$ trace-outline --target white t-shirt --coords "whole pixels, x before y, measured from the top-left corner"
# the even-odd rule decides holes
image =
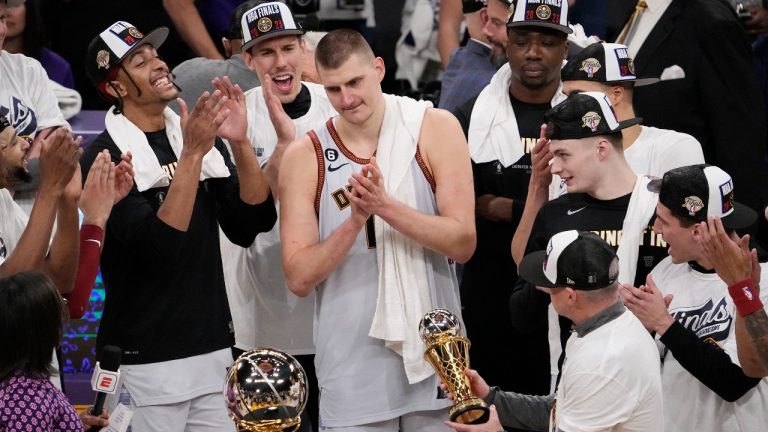
[[[4,51],[0,51],[0,113],[4,114],[15,128],[18,135],[34,137],[36,131],[50,127],[59,126],[69,126],[59,108],[57,99],[50,81],[44,69],[37,60],[20,54],[14,54]]]
[[[246,249],[233,244],[220,232],[220,239],[224,274],[228,297],[235,330],[236,346],[245,350],[260,346],[265,346],[283,350],[295,355],[314,354],[313,333],[313,324],[315,297],[314,292],[303,299],[295,295],[287,288],[282,267],[282,251],[279,234],[279,219],[271,231],[259,234],[253,244]],[[277,136],[268,114],[261,86],[245,92],[248,114],[248,136],[255,149],[257,157],[263,167],[269,161],[277,143]],[[309,111],[303,116],[294,120],[297,138],[336,115],[322,86],[304,82],[310,92],[312,102]]]
[[[661,342],[656,341],[663,356],[662,377],[664,401],[666,410],[665,426],[667,431],[686,431],[707,432],[764,431],[768,426],[768,382],[765,378],[736,402],[728,402],[720,397],[685,369],[666,348]],[[735,333],[736,310],[725,283],[714,273],[708,274],[695,271],[687,264],[673,264],[669,256],[656,266],[652,272],[655,283],[663,295],[674,294],[669,310],[673,317],[702,338],[706,338],[716,343],[727,353],[733,363],[739,365]],[[761,286],[768,286],[768,265],[762,264]],[[764,303],[768,302],[768,290],[762,289],[760,297]]]
[[[636,174],[660,178],[670,169],[691,165],[705,163],[700,143],[693,137],[687,134],[665,129],[646,126],[641,126],[641,132],[635,141],[629,148],[624,150],[624,156],[627,162]],[[567,192],[566,187],[559,176],[554,175],[550,189],[550,197],[553,199]]]
[[[0,262],[1,264],[16,247],[19,240],[28,222],[28,215],[24,211],[13,199],[7,189],[0,189]]]
[[[635,431],[640,432],[663,431],[663,410],[658,352],[649,333],[632,313],[627,310],[620,316],[579,338],[575,331],[568,340],[561,381],[558,388],[554,412],[557,422],[557,428],[570,432],[610,431],[621,432]]]

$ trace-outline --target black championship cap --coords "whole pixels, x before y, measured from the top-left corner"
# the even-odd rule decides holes
[[[572,94],[565,100],[555,106],[545,113],[545,119],[548,123],[548,134],[550,139],[557,140],[578,139],[602,135],[608,135],[642,122],[642,118],[635,118],[619,122],[606,95],[600,92],[582,92]]]
[[[756,221],[757,213],[749,207],[734,201],[734,186],[731,176],[719,167],[705,164],[699,164],[672,169],[665,173],[662,179],[656,179],[651,181],[648,186],[649,190],[659,193],[659,202],[677,215],[700,222],[706,221],[708,217],[714,216],[720,218],[725,229],[739,229],[751,226]]]
[[[464,14],[468,14],[476,12],[487,6],[487,0],[462,0],[462,9]]]
[[[593,290],[607,287],[613,284],[618,276],[618,265],[612,265],[618,258],[614,250],[607,243],[593,232],[571,230],[555,234],[549,241],[546,250],[533,252],[525,256],[519,265],[519,274],[524,280],[537,286],[552,288],[559,287],[568,287],[580,290]],[[612,266],[614,274],[611,273]]]
[[[622,44],[598,42],[587,46],[576,53],[561,70],[562,81],[573,81],[582,80],[610,84],[628,82],[634,82],[635,87],[657,83],[659,78],[636,78],[633,60],[630,56],[627,47]]]
[[[279,2],[267,2],[262,3],[247,11],[242,15],[241,24],[243,39],[242,51],[246,51],[259,42],[276,37],[290,35],[302,35],[305,33],[301,26],[296,22],[292,13],[286,4]]]
[[[507,28],[524,27],[542,27],[554,29],[569,35],[574,31],[568,25],[568,0],[517,0],[513,13],[506,24]]]
[[[149,44],[158,49],[166,39],[169,32],[168,27],[160,27],[145,35],[130,23],[123,21],[118,21],[102,32],[90,42],[86,59],[86,73],[93,84],[97,85],[105,79],[109,70],[118,65],[142,45]]]

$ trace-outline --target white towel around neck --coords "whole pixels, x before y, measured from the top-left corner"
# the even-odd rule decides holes
[[[385,346],[402,355],[406,374],[410,384],[420,382],[435,373],[423,357],[425,348],[418,334],[418,324],[425,314],[432,309],[426,272],[425,252],[423,246],[399,232],[377,216],[375,220],[376,249],[379,273],[377,306],[368,336],[384,340]],[[424,116],[431,103],[385,94],[386,107],[377,148],[377,160],[383,176],[387,193],[404,204],[413,208],[417,206],[414,180],[411,174],[411,165],[416,155],[418,141]]]
[[[512,74],[508,62],[496,72],[487,86],[480,93],[473,108],[468,133],[469,154],[475,163],[484,163],[498,160],[505,168],[516,162],[526,153],[520,135],[515,114],[509,99],[509,86]],[[552,107],[566,98],[560,84],[551,102]]]
[[[115,114],[113,106],[106,114],[105,123],[106,128],[115,143],[122,153],[131,152],[133,165],[135,174],[134,178],[137,188],[140,192],[153,188],[166,186],[170,185],[170,178],[160,165],[156,155],[148,143],[145,133],[132,122],[122,114]],[[214,147],[204,156],[200,177],[200,181],[210,178],[224,178],[230,176],[230,172],[220,152]],[[173,112],[170,108],[166,107],[164,111],[165,128],[171,147],[177,158],[180,156],[183,145],[183,139],[179,116]]]
[[[634,284],[637,268],[637,261],[639,253],[639,249],[644,232],[655,211],[658,200],[658,195],[648,190],[647,186],[651,179],[647,176],[638,176],[632,193],[622,227],[622,234],[617,252],[619,259],[619,283]]]

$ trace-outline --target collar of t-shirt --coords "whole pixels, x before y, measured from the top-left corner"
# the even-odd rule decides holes
[[[599,205],[605,207],[627,208],[629,204],[631,197],[632,193],[631,193],[612,199],[606,200],[602,200],[595,198],[590,195],[586,193],[582,193],[585,203],[595,205]]]
[[[605,309],[594,316],[579,324],[574,324],[573,327],[574,330],[580,338],[585,336],[594,330],[612,321],[622,315],[627,310],[621,301],[617,301],[615,304]]]
[[[688,262],[689,266],[695,271],[700,273],[709,274],[716,273],[715,269],[707,269],[702,266],[697,262],[692,260]]]
[[[311,104],[311,95],[307,87],[302,82],[300,92],[293,101],[282,105],[284,110],[291,119],[295,120],[305,115],[309,111]]]

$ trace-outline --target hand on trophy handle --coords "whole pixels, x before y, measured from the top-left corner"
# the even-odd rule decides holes
[[[489,418],[487,422],[482,424],[471,425],[452,422],[447,420],[444,424],[457,432],[503,432],[504,430],[499,420],[495,405],[491,405]]]
[[[490,390],[489,386],[476,370],[466,368],[464,372],[469,380],[471,390],[474,395],[482,399],[486,398]],[[454,395],[450,391],[450,387],[445,382],[441,382],[441,387],[446,393],[451,401],[455,400]]]

